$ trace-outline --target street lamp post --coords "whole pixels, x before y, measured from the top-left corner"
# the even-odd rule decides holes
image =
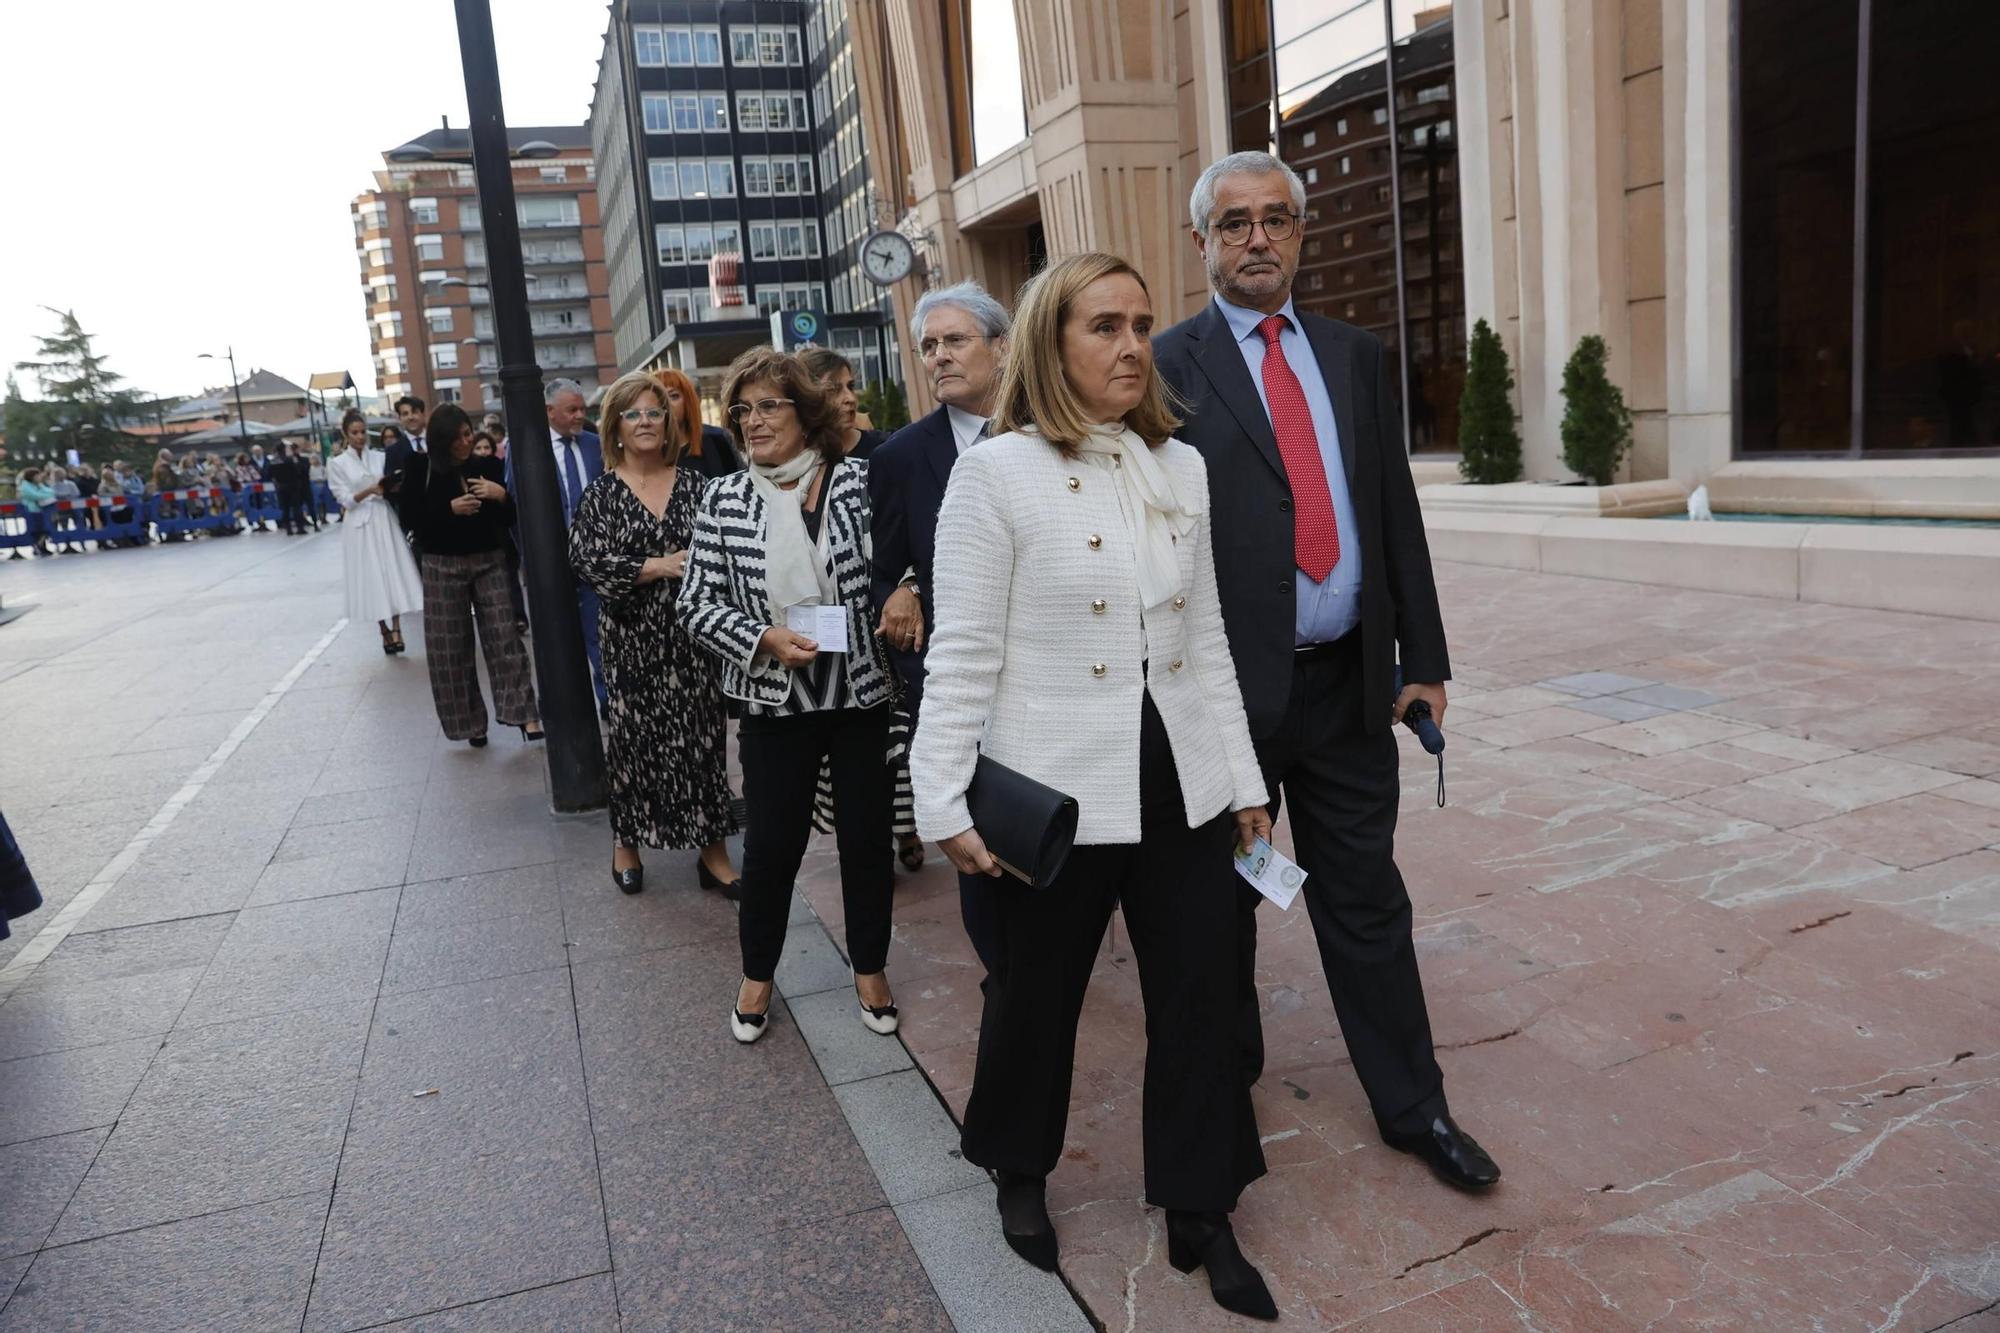
[[[242,447],[248,448],[247,422],[244,413],[240,390],[240,385],[233,357],[233,345],[226,347],[226,357],[230,370],[233,396],[238,414],[239,440]],[[211,353],[198,354],[198,359],[218,359]]]
[[[560,812],[599,808],[606,802],[605,763],[586,658],[574,576],[567,558],[567,533],[552,449],[518,448],[512,451],[528,598],[553,800]],[[476,182],[488,245],[489,282],[504,410],[524,441],[532,431],[529,423],[544,419],[542,374],[535,363],[509,149],[488,0],[455,0]],[[551,145],[523,145],[522,156],[543,156],[555,151]]]

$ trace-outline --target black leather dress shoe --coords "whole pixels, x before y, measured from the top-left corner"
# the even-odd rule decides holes
[[[711,872],[706,865],[698,861],[697,865],[699,886],[705,890],[718,892],[732,902],[741,902],[741,879],[735,879],[725,882]]]
[[[1002,1170],[996,1172],[998,1191],[997,1201],[1006,1243],[1022,1258],[1037,1268],[1053,1273],[1057,1271],[1058,1245],[1052,1221],[1047,1214],[1045,1198],[1045,1178]]]
[[[1501,1178],[1501,1170],[1483,1148],[1447,1114],[1435,1118],[1425,1132],[1407,1135],[1385,1133],[1384,1139],[1391,1147],[1422,1158],[1440,1179],[1458,1188],[1476,1190],[1490,1187]]]

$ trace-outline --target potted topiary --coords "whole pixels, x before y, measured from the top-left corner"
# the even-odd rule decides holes
[[[1510,395],[1514,383],[1506,351],[1499,337],[1482,317],[1474,326],[1469,349],[1466,376],[1461,396],[1459,437],[1461,452],[1458,472],[1467,483],[1496,484],[1518,481],[1522,475],[1522,447]]]
[[[1583,336],[1563,369],[1564,413],[1560,428],[1563,464],[1593,485],[1610,486],[1620,463],[1631,442],[1632,421],[1619,389],[1610,382],[1606,370],[1607,347],[1602,337],[1594,334]]]

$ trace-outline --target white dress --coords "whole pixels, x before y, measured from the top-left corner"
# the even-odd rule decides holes
[[[379,493],[357,502],[354,494],[383,477],[384,453],[371,447],[359,456],[344,447],[327,465],[327,485],[345,512],[342,535],[347,616],[357,623],[389,620],[398,615],[420,611],[423,605],[421,578],[394,511]]]

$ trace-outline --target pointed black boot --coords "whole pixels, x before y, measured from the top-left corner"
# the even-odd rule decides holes
[[[995,1173],[998,1186],[998,1207],[1001,1217],[1004,1239],[1017,1254],[1037,1268],[1053,1273],[1057,1271],[1058,1245],[1052,1222],[1047,1213],[1045,1199],[1045,1178],[1002,1170]]]
[[[1276,1321],[1279,1311],[1260,1273],[1241,1253],[1226,1214],[1167,1211],[1168,1259],[1177,1272],[1190,1273],[1198,1266],[1207,1269],[1213,1298],[1218,1305],[1240,1315],[1266,1321]]]

